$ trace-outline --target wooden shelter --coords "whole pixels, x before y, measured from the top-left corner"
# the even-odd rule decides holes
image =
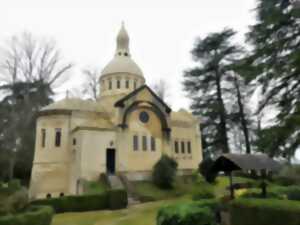
[[[264,175],[268,172],[277,172],[280,168],[280,164],[265,154],[254,155],[246,154],[223,154],[217,159],[211,169],[211,173],[217,173],[222,171],[229,175],[230,181],[230,185],[231,197],[234,198],[234,191],[232,179],[232,171],[242,170],[243,171],[256,171],[263,175],[262,177],[264,180]],[[262,186],[262,192],[265,197],[266,194],[266,184],[263,179]]]

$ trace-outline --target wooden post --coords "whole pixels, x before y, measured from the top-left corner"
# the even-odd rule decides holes
[[[232,171],[229,172],[230,187],[230,195],[231,199],[234,199],[234,193],[233,182]]]

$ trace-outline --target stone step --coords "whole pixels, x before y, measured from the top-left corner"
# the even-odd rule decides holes
[[[125,188],[122,182],[118,176],[114,175],[108,175],[107,178],[108,178],[108,182],[112,190],[113,189],[125,189]]]

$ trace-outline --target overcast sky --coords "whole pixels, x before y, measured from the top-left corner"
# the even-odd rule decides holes
[[[255,0],[198,0],[194,1],[160,0],[145,1],[141,0],[124,0],[120,1],[110,0],[87,0],[81,1],[77,0],[0,0],[0,41],[5,40],[13,34],[28,31],[39,36],[49,36],[55,39],[63,54],[65,59],[75,63],[75,67],[70,75],[70,81],[65,85],[65,89],[71,89],[79,86],[83,83],[81,70],[88,66],[94,66],[102,69],[113,56],[115,49],[115,37],[123,20],[130,37],[130,46],[133,59],[137,62],[143,71],[148,85],[162,78],[166,79],[169,83],[170,89],[170,96],[168,100],[174,110],[181,108],[188,108],[189,104],[181,85],[183,71],[193,65],[190,52],[196,37],[203,37],[210,32],[220,31],[225,27],[230,27],[238,31],[237,41],[243,44],[243,36],[249,25],[254,23],[255,17],[253,10],[255,6]],[[64,96],[65,90],[59,90],[59,98]]]

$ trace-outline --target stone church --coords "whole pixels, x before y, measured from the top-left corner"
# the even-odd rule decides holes
[[[171,156],[178,162],[178,169],[180,174],[189,173],[197,168],[199,163],[202,159],[202,153],[199,122],[192,114],[183,109],[175,112],[147,86],[142,71],[132,58],[129,48],[129,37],[123,25],[117,36],[115,56],[104,68],[99,79],[100,91],[97,101],[74,98],[67,98],[44,107],[40,112],[37,120],[35,150],[30,187],[30,198],[44,198],[48,196],[56,197],[61,195],[82,194],[82,183],[87,180],[98,180],[101,173],[112,174],[121,174],[133,181],[150,179],[153,166],[160,158],[164,154]]]

